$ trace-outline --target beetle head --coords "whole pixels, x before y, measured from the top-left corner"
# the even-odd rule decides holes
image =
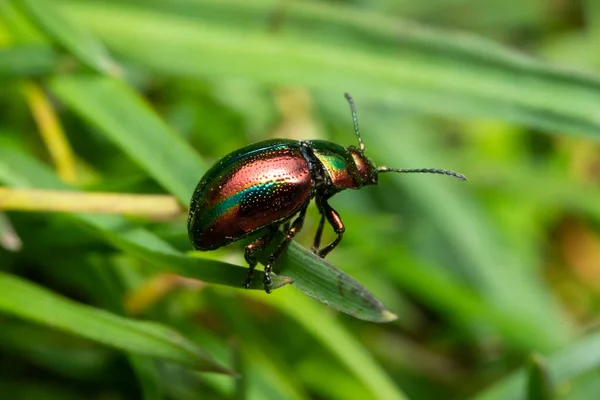
[[[351,154],[358,169],[359,174],[362,180],[361,185],[376,185],[378,182],[378,177],[379,173],[386,172],[411,173],[431,173],[452,176],[461,180],[467,180],[465,176],[459,173],[447,170],[426,168],[422,169],[401,169],[389,168],[385,166],[376,167],[374,163],[365,155],[365,147],[360,134],[357,118],[357,114],[354,102],[351,96],[347,93],[344,94],[350,106],[352,114],[354,129],[358,139],[358,148],[351,146],[347,149]]]

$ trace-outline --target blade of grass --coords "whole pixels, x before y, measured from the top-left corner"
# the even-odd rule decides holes
[[[80,61],[99,72],[111,75],[119,75],[120,71],[118,67],[102,44],[93,36],[84,29],[78,26],[70,17],[63,15],[59,7],[55,2],[51,2],[47,0],[20,0],[18,4],[20,4],[35,25],[62,46],[77,57]]]
[[[562,350],[554,355],[547,357],[547,364],[549,377],[557,387],[577,377],[600,367],[600,333],[596,332],[588,337],[584,338]],[[521,398],[525,398],[527,387],[527,375],[524,367],[498,382],[476,396],[474,398],[478,400],[505,400]]]
[[[469,185],[455,180],[430,178],[387,176],[385,184],[403,188],[402,193],[412,199],[414,203],[441,231],[444,239],[460,256],[464,263],[461,268],[469,283],[475,287],[481,298],[494,309],[512,309],[513,321],[523,325],[523,329],[515,331],[522,337],[523,342],[538,343],[535,348],[544,351],[555,349],[568,342],[569,328],[555,307],[549,307],[555,300],[539,281],[539,277],[519,259],[507,249],[500,234],[495,229],[486,210],[471,197]],[[400,159],[407,166],[417,166],[436,158],[434,151],[424,143],[418,126],[390,112],[364,116],[363,121],[378,138],[371,145],[372,154],[381,154],[382,165],[387,160]],[[388,135],[390,127],[402,126],[410,131],[410,135]],[[502,330],[508,334],[512,330]],[[380,185],[384,184],[380,178]]]
[[[532,355],[528,361],[528,374],[527,397],[528,400],[551,400],[555,398],[553,394],[553,386],[548,374],[547,366],[544,359],[538,355]]]
[[[0,310],[5,313],[71,333],[127,352],[154,357],[179,363],[198,370],[225,373],[232,372],[217,364],[201,349],[174,331],[159,324],[131,320],[77,303],[59,296],[38,286],[11,275],[0,272]]]
[[[71,212],[114,214],[139,215],[155,219],[171,219],[182,214],[183,210],[175,197],[168,195],[144,195],[120,193],[92,193],[61,190],[13,189],[0,187],[0,210],[33,211]]]
[[[247,373],[246,382],[236,382],[240,385],[245,385],[245,393],[255,396],[260,392],[264,398],[275,399],[284,397],[292,400],[301,400],[309,398],[308,394],[304,391],[293,368],[287,361],[282,353],[264,352],[272,345],[263,332],[253,321],[254,317],[245,307],[240,307],[240,298],[236,299],[222,291],[209,291],[205,295],[217,312],[234,332],[243,332],[239,345],[239,355],[246,364],[244,368]],[[244,390],[236,386],[236,395],[240,397],[238,390]],[[235,369],[236,373],[241,370]]]
[[[112,3],[100,8],[92,1],[83,3],[61,0],[68,8],[68,13],[81,20],[124,57],[165,74],[205,79],[210,78],[242,77],[270,84],[298,84],[333,93],[349,91],[360,97],[404,104],[432,113],[496,118],[518,122],[525,125],[589,135],[597,140],[600,129],[595,101],[600,95],[600,80],[595,76],[559,70],[507,49],[493,42],[469,36],[433,31],[402,23],[393,18],[320,3],[291,3],[284,11],[281,28],[275,36],[268,31],[276,9],[274,1],[265,0],[242,4],[238,1],[211,1],[185,2],[185,13],[164,6],[158,11],[129,4]]]
[[[0,80],[24,77],[32,77],[50,74],[57,69],[58,57],[49,47],[40,45],[15,45],[13,46],[0,48]]]
[[[134,371],[139,383],[143,400],[159,400],[164,399],[163,389],[161,388],[160,376],[152,359],[136,355],[129,355],[128,359]]]
[[[97,301],[99,301],[102,308],[116,314],[126,316],[126,310],[123,304],[123,299],[125,292],[132,288],[132,283],[127,279],[114,272],[114,262],[109,266],[105,265],[104,260],[97,259],[93,259],[88,262],[87,269],[93,279],[95,287],[99,287],[103,291],[103,295],[97,296]],[[157,364],[153,359],[133,354],[129,354],[128,359],[137,378],[143,398],[145,400],[158,400],[164,398],[163,387],[163,382],[157,368]],[[138,271],[131,271],[131,274],[140,275]],[[201,341],[195,341],[202,344],[206,349],[206,343]]]
[[[76,179],[74,164],[73,153],[69,142],[63,131],[61,124],[49,99],[38,84],[31,82],[26,82],[23,86],[23,92],[38,127],[39,132],[56,167],[59,175],[64,182],[74,183]]]
[[[529,319],[505,307],[489,304],[474,290],[449,273],[426,265],[418,264],[405,256],[399,255],[396,259],[381,263],[381,268],[386,270],[390,277],[409,293],[437,311],[442,315],[465,329],[487,327],[491,328],[514,346],[529,350],[534,349],[546,351],[557,347],[557,342],[553,334],[541,333],[538,321]]]
[[[316,339],[354,374],[371,392],[374,398],[385,400],[400,399],[407,398],[404,394],[374,360],[362,345],[340,324],[327,313],[325,309],[296,292],[288,290],[283,292],[278,292],[277,301],[268,304],[279,309],[291,318],[295,320],[310,334]],[[257,296],[251,297],[264,302],[264,298]]]
[[[166,126],[163,122],[136,93],[123,83],[112,78],[98,77],[67,76],[53,79],[51,86],[53,92],[69,107],[99,129],[112,141],[136,162],[142,166],[168,191],[177,197],[182,204],[189,204],[192,193],[206,167],[197,154],[185,141]]]
[[[292,241],[286,250],[274,266],[274,270],[278,273],[293,279],[292,285],[307,295],[316,299],[337,310],[363,320],[375,322],[389,322],[394,320],[398,317],[385,308],[377,298],[355,280],[331,264],[301,246],[297,243]],[[268,260],[269,256],[283,239],[283,234],[278,233],[275,242],[259,255],[259,259],[264,265]]]
[[[72,377],[81,380],[91,380],[96,376],[98,371],[108,366],[112,355],[109,349],[98,346],[92,346],[85,340],[80,340],[69,334],[62,334],[50,328],[44,328],[39,325],[12,318],[3,318],[0,333],[0,348],[7,354],[20,354],[37,367],[51,372],[61,376]]]

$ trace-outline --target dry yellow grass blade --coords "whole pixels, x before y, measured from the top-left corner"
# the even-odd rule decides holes
[[[154,305],[168,294],[178,288],[185,288],[198,290],[207,284],[202,281],[188,278],[170,273],[160,274],[149,279],[140,287],[128,293],[125,299],[125,309],[129,315],[139,315]]]
[[[57,116],[49,100],[41,88],[36,83],[26,82],[23,87],[23,92],[28,103],[43,140],[57,169],[58,173],[62,180],[68,183],[74,183],[76,178],[73,153]]]
[[[93,193],[69,191],[63,191],[32,189],[16,189],[0,187],[0,210],[30,211],[70,212],[91,213],[122,214],[144,216],[151,219],[162,220],[174,218],[182,213],[183,209],[174,196],[166,195],[147,195],[112,193]]]
[[[7,250],[15,252],[20,251],[22,247],[22,243],[20,238],[14,229],[10,221],[4,213],[0,212],[0,246]]]

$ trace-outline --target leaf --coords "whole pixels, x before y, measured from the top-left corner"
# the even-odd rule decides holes
[[[547,363],[548,373],[555,386],[559,386],[568,382],[583,374],[596,369],[600,366],[600,333],[596,332],[588,337],[584,338],[562,350],[554,355],[547,357]],[[518,371],[501,380],[473,398],[480,400],[492,400],[525,398],[527,386],[526,376],[526,372],[524,368],[520,368]]]
[[[385,400],[400,399],[407,398],[404,394],[374,360],[364,347],[345,329],[321,307],[310,301],[305,297],[288,290],[284,293],[280,292],[276,293],[277,301],[269,304],[278,308],[297,322],[309,333],[313,336],[356,376],[371,392],[374,398]],[[245,295],[264,301],[264,299],[249,293]]]
[[[11,78],[39,76],[49,74],[56,69],[58,62],[58,57],[49,47],[40,45],[15,45],[13,46],[0,48],[0,80]]]
[[[490,41],[467,35],[432,30],[401,22],[394,18],[315,2],[287,3],[282,9],[281,27],[276,35],[269,33],[278,3],[272,0],[245,2],[234,0],[216,2],[209,0],[190,2],[144,2],[144,7],[136,7],[140,2],[112,3],[100,8],[94,1],[80,2],[61,0],[61,4],[68,5],[68,13],[80,20],[123,57],[164,74],[203,79],[241,77],[267,84],[302,85],[330,93],[350,92],[360,98],[406,105],[428,113],[495,118],[550,130],[558,130],[598,138],[600,128],[595,101],[600,95],[600,81],[596,76],[552,67]]]
[[[136,93],[123,83],[114,79],[103,77],[93,77],[69,76],[54,79],[51,86],[56,95],[71,108],[92,124],[97,127],[112,141],[136,162],[145,168],[153,178],[169,192],[176,196],[182,204],[189,205],[192,193],[206,167],[197,154],[185,141],[171,130],[165,124]]]
[[[457,267],[462,272],[457,275],[478,293],[475,301],[485,303],[490,311],[485,319],[491,320],[505,337],[526,348],[542,351],[550,351],[567,344],[570,332],[563,318],[550,304],[556,304],[556,299],[540,282],[540,278],[513,251],[507,251],[507,245],[491,220],[489,213],[473,195],[470,181],[464,182],[437,176],[388,176],[379,179],[380,190],[387,186],[401,188],[395,195],[408,197],[423,216],[428,216],[440,232],[445,245],[460,257]],[[424,142],[424,131],[401,115],[389,111],[363,115],[362,122],[375,137],[368,147],[376,160],[383,165],[389,160],[399,160],[407,166],[418,166],[437,158],[434,150]],[[411,273],[399,263],[392,275],[408,277]],[[400,127],[412,133],[404,135],[389,135],[390,127]],[[427,290],[422,292],[431,297],[441,296],[444,292]],[[442,282],[449,292],[460,291],[458,286]],[[445,307],[456,303],[460,297],[454,297]],[[511,310],[509,317],[501,310]],[[430,273],[424,272],[420,280]],[[391,264],[389,270],[394,269]]]
[[[398,317],[385,308],[378,299],[354,279],[323,259],[317,256],[292,240],[286,250],[275,265],[274,269],[277,273],[293,279],[292,285],[308,295],[324,303],[337,310],[363,320],[375,322],[389,322],[394,320]],[[269,256],[283,239],[283,234],[278,233],[274,245],[269,246],[259,257],[260,261],[265,265]]]
[[[0,312],[12,315],[77,335],[103,344],[118,349],[136,354],[150,356],[182,364],[198,370],[232,374],[229,370],[217,364],[197,346],[170,329],[155,323],[136,321],[121,317],[92,307],[81,305],[14,276],[0,272]]]
[[[31,19],[38,27],[66,49],[77,57],[85,64],[99,72],[114,75],[118,75],[119,71],[118,67],[110,57],[107,51],[99,41],[85,30],[81,28],[68,17],[62,14],[59,7],[53,2],[46,0],[18,0]]]
[[[553,395],[553,389],[551,381],[549,377],[546,364],[543,358],[539,355],[532,355],[528,361],[528,370],[529,376],[527,388],[527,400],[551,400],[555,398]]]
[[[175,197],[168,195],[144,195],[120,193],[99,193],[59,190],[22,189],[12,189],[0,187],[0,209],[7,210],[27,211],[76,212],[133,215],[144,216],[148,218],[165,219],[171,219],[178,216],[183,212]]]

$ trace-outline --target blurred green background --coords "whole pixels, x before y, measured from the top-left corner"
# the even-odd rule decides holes
[[[600,150],[596,143],[600,138],[600,3],[592,0],[380,0],[376,1],[174,0],[0,0],[0,206],[0,397],[14,399],[526,399],[595,399],[600,391],[600,335],[597,315],[600,305]],[[377,164],[400,168],[443,168],[465,173],[468,183],[436,175],[382,175],[378,186],[340,193],[330,200],[347,225],[343,242],[326,259],[366,287],[398,319],[376,324],[335,310],[359,305],[365,300],[350,287],[338,295],[323,271],[312,282],[308,267],[327,268],[294,245],[279,267],[296,281],[270,294],[239,290],[244,274],[242,243],[209,253],[193,254],[187,237],[185,209],[196,183],[211,164],[233,150],[266,138],[325,139],[347,146],[356,144],[344,91],[354,96],[367,153]],[[183,205],[175,218],[22,211],[34,204],[44,209],[44,197],[1,208],[12,188],[171,195]],[[313,206],[297,243],[309,249],[319,219]],[[382,310],[374,299],[365,306],[369,316]],[[298,289],[330,302],[331,308],[303,294]],[[64,204],[74,207],[88,204],[74,197]],[[325,241],[334,238],[328,226]]]

